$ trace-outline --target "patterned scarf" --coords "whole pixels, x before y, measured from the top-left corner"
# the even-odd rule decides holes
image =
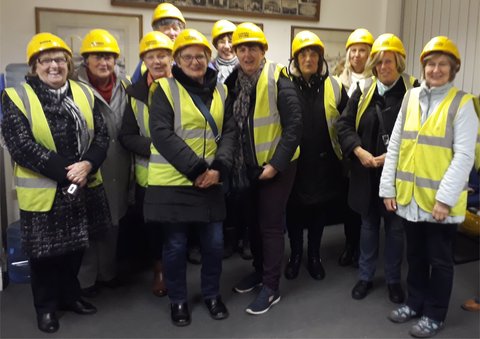
[[[56,112],[59,114],[67,114],[71,116],[75,122],[75,127],[77,143],[77,150],[80,158],[83,156],[88,148],[89,140],[88,128],[85,120],[79,109],[73,100],[68,96],[69,82],[67,81],[64,86],[58,89],[53,89],[49,87],[41,81],[33,81],[34,90],[42,102],[45,111]]]
[[[239,66],[238,71],[238,76],[234,87],[240,90],[233,105],[233,115],[240,133],[238,133],[239,139],[238,146],[234,153],[233,172],[232,176],[234,180],[240,180],[241,183],[243,179],[249,180],[246,177],[246,167],[244,159],[244,148],[243,150],[244,142],[243,138],[244,136],[243,129],[248,117],[251,104],[250,100],[252,91],[257,83],[265,64],[265,60],[263,60],[258,70],[253,75],[249,76],[243,72]]]
[[[222,59],[221,57],[217,56],[214,61],[215,67],[216,68],[218,72],[218,77],[217,75],[218,82],[223,83],[224,83],[225,79],[229,76],[235,67],[238,63],[238,59],[236,56],[233,58],[229,60]]]

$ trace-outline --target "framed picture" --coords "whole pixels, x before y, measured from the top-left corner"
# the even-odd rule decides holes
[[[295,26],[291,26],[291,42],[294,39],[295,35],[301,31],[307,30],[312,32],[316,34],[324,44],[325,48],[325,53],[324,57],[327,63],[329,68],[330,74],[334,74],[333,70],[346,54],[345,45],[347,40],[349,36],[353,30],[337,29],[325,28],[311,27]]]
[[[147,8],[155,8],[159,3],[170,2],[182,10],[204,13],[215,14],[222,14],[242,16],[277,18],[312,21],[318,21],[320,10],[320,0],[167,0],[111,0],[111,4],[115,6],[140,7]]]
[[[216,21],[217,20],[207,20],[199,19],[185,18],[188,24],[188,28],[192,28],[197,30],[204,35],[210,43],[211,44],[212,42],[212,38],[211,31],[213,26]],[[216,53],[216,49],[212,46],[211,46],[213,52],[212,57],[215,57]],[[263,24],[253,22],[258,26],[263,30]],[[232,21],[233,23],[237,25],[241,23],[240,21]]]
[[[120,48],[121,54],[117,61],[122,72],[129,74],[134,71],[139,59],[138,54],[138,45],[143,33],[143,20],[142,15],[121,14],[89,11],[70,10],[51,8],[43,8],[35,7],[35,18],[36,32],[49,32],[58,35],[69,45],[73,52],[74,56],[74,62],[76,66],[83,60],[79,52],[83,37],[92,29],[99,28],[107,30],[116,38]]]

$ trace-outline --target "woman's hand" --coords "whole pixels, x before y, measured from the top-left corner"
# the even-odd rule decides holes
[[[203,188],[207,188],[213,185],[215,185],[219,183],[220,175],[219,171],[210,169],[203,173],[196,179],[194,184],[196,187]]]
[[[87,178],[89,174],[92,169],[92,166],[90,162],[85,160],[86,161],[83,161],[77,162],[67,167],[66,166],[67,174],[67,179],[71,182],[78,185],[80,187],[84,187],[87,183]]]
[[[278,172],[272,165],[268,164],[267,163],[264,167],[263,165],[263,170],[258,179],[261,180],[268,180],[273,178]]]
[[[394,198],[384,198],[384,204],[386,208],[387,211],[391,212],[395,212],[397,209],[396,199]]]
[[[386,155],[386,153],[383,154],[379,156],[375,157],[374,158],[376,166],[374,167],[383,167],[385,161]]]
[[[438,222],[442,222],[446,219],[449,214],[450,210],[450,206],[447,205],[437,200],[433,208],[432,213],[433,218]]]
[[[353,151],[354,153],[360,161],[363,166],[367,168],[373,168],[377,167],[377,163],[375,159],[372,154],[364,149],[360,146],[357,146]]]

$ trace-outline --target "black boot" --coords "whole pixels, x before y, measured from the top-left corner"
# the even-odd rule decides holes
[[[285,268],[285,278],[291,280],[297,278],[299,271],[301,263],[302,255],[300,254],[295,254],[294,256],[293,252]]]
[[[347,243],[341,255],[338,260],[338,264],[341,266],[348,266],[352,264],[353,264],[354,256],[354,251],[355,253],[354,247],[350,244]],[[358,257],[357,260],[358,262]]]
[[[321,262],[321,260],[319,256],[313,256],[308,258],[308,270],[312,278],[316,280],[323,280],[325,277],[325,271]]]

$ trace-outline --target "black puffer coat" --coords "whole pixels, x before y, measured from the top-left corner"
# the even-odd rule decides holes
[[[152,141],[159,153],[192,182],[208,168],[220,171],[221,181],[225,178],[232,164],[232,157],[236,136],[233,118],[225,111],[222,134],[214,160],[210,166],[204,159],[197,156],[174,132],[174,111],[160,85],[154,92],[150,109],[150,128]],[[217,185],[204,189],[197,188],[193,186],[151,186],[147,187],[144,204],[144,215],[146,221],[170,223],[199,222],[207,222],[222,221],[225,217],[225,209],[224,194],[222,185]],[[217,73],[212,69],[208,67],[203,86],[189,78],[178,66],[173,66],[172,71],[173,77],[181,83],[188,91],[198,95],[208,108],[210,107],[217,80]],[[205,125],[198,128],[206,128],[207,124],[205,119]]]

